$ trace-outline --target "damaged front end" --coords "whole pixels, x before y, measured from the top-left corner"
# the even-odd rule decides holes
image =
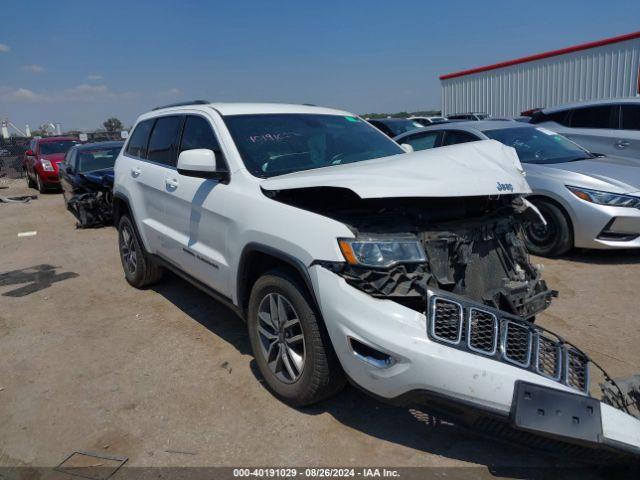
[[[77,228],[87,228],[98,227],[108,225],[112,223],[113,200],[113,170],[103,170],[101,171],[89,172],[77,175],[77,183],[74,195],[68,200],[67,205],[68,210],[77,218]]]
[[[335,219],[347,225],[355,235],[355,241],[366,245],[358,245],[360,255],[383,255],[384,252],[364,251],[384,248],[385,242],[417,242],[424,252],[423,258],[410,258],[376,266],[348,256],[345,263],[323,262],[325,266],[341,276],[351,285],[377,298],[392,300],[424,313],[427,305],[427,289],[434,288],[462,296],[494,308],[529,319],[549,306],[557,292],[549,289],[540,275],[540,267],[531,264],[522,237],[522,223],[531,215],[536,215],[520,195],[429,198],[404,198],[362,199],[347,189],[327,188],[314,188],[282,191],[274,195],[276,199]],[[343,253],[350,247],[340,242]]]

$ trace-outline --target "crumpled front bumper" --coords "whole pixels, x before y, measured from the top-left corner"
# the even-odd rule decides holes
[[[348,377],[360,387],[378,397],[392,401],[409,397],[416,392],[425,392],[429,398],[435,396],[450,403],[453,410],[469,407],[496,417],[511,419],[515,407],[516,384],[520,382],[568,393],[581,398],[589,398],[583,393],[564,384],[531,371],[431,340],[427,332],[427,319],[424,315],[392,301],[376,299],[348,285],[341,277],[318,265],[314,265],[309,269],[317,300],[335,350]],[[574,441],[583,445],[600,446],[622,452],[640,455],[640,420],[599,401],[602,432],[599,442]],[[357,345],[364,345],[389,357],[386,361],[374,361],[354,348],[354,339]],[[565,438],[570,443],[575,439]],[[549,431],[550,436],[558,436]]]

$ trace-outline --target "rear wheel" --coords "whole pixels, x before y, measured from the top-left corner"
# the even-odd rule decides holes
[[[39,175],[36,172],[36,187],[40,193],[45,193],[46,189],[46,188]]]
[[[548,201],[542,200],[537,200],[533,202],[547,222],[547,226],[540,222],[532,222],[527,225],[525,229],[525,239],[527,247],[530,253],[541,256],[552,257],[561,255],[567,253],[573,246],[573,237],[568,218],[564,213],[560,207]]]
[[[277,269],[268,272],[257,280],[251,292],[247,319],[250,340],[256,362],[270,389],[285,402],[293,406],[301,406],[313,404],[334,394],[344,386],[345,378],[327,334],[311,304],[306,290],[294,276],[285,271]]]
[[[162,277],[163,272],[162,268],[153,262],[153,261],[143,248],[132,221],[127,215],[123,215],[118,224],[119,251],[123,268],[127,282],[137,288],[142,288],[158,282]]]

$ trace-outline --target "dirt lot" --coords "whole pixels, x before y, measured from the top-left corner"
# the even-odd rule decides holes
[[[264,388],[252,358],[244,326],[231,312],[178,278],[171,277],[157,287],[139,292],[124,282],[117,250],[116,233],[112,228],[77,230],[72,216],[64,210],[60,194],[46,194],[27,204],[0,204],[0,465],[54,466],[76,449],[128,456],[128,466],[277,466],[290,465],[471,467],[469,477],[526,476],[517,469],[524,466],[550,466],[561,462],[525,449],[477,437],[450,424],[434,422],[426,415],[378,403],[352,388],[315,408],[295,410],[279,402]],[[640,363],[640,254],[580,252],[560,260],[544,260],[547,283],[562,293],[548,312],[540,317],[540,323],[575,341],[615,376],[635,373]],[[5,181],[1,196],[30,193],[21,181]],[[18,236],[26,231],[37,231],[35,236]]]

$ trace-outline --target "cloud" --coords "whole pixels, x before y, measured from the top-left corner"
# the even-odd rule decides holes
[[[91,74],[87,76],[87,79],[91,81],[98,81],[103,79],[103,76],[99,74]]]
[[[129,99],[137,96],[136,92],[112,92],[107,86],[102,84],[98,85],[82,84],[60,91],[41,93],[34,92],[25,88],[16,88],[5,86],[0,86],[0,100],[16,102],[101,102],[122,99]]]
[[[95,93],[102,94],[108,92],[108,87],[102,84],[98,85],[82,84],[66,90],[68,93],[75,94],[97,94]]]
[[[8,45],[0,43],[0,53],[5,53],[10,51],[10,47]]]
[[[21,68],[24,70],[33,73],[43,73],[46,71],[45,68],[39,65],[33,64],[29,64],[31,65],[25,65]]]
[[[182,94],[182,91],[178,88],[174,87],[167,90],[159,91],[157,94],[158,97],[174,97],[178,96]]]
[[[33,102],[41,100],[41,96],[38,94],[28,89],[23,88],[19,88],[15,89],[10,87],[0,86],[0,100],[8,101],[21,102]]]

